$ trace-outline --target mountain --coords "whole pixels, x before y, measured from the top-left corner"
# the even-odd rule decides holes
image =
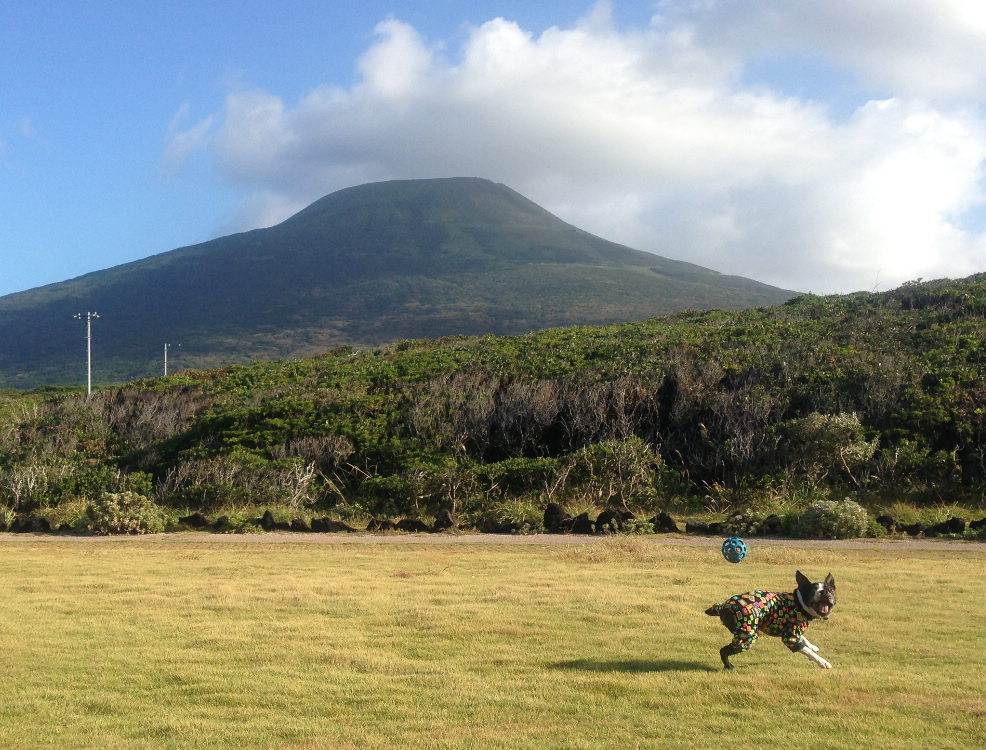
[[[160,373],[164,343],[170,343],[172,367],[208,367],[226,363],[307,356],[337,345],[369,346],[407,338],[429,338],[458,334],[515,334],[549,327],[640,320],[688,309],[739,309],[781,303],[795,293],[612,243],[569,225],[506,186],[473,177],[376,183],[341,190],[322,198],[277,226],[224,237],[31,290],[0,297],[0,386],[20,387],[85,381],[84,324],[71,316],[95,310],[92,340],[94,382],[111,382]]]

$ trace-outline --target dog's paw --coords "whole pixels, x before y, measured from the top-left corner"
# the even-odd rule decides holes
[[[821,668],[826,669],[831,669],[832,665],[825,659],[810,649],[805,648],[800,651],[803,654]]]

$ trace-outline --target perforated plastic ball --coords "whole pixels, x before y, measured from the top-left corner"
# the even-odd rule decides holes
[[[742,539],[735,537],[729,537],[724,542],[722,548],[722,553],[725,559],[732,563],[738,563],[745,559],[748,553],[747,546]]]

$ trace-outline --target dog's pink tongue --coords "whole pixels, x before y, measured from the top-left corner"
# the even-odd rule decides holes
[[[823,603],[817,604],[817,612],[823,617],[827,617],[829,614],[831,609],[830,605]]]

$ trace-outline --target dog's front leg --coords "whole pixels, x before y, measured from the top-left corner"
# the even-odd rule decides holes
[[[806,638],[802,635],[801,640],[802,648],[806,647],[816,653],[819,651],[819,647],[813,644]]]
[[[832,664],[817,654],[818,648],[803,639],[803,644],[798,650],[798,652],[803,654],[811,660],[815,662],[820,668],[827,669],[832,669]]]

